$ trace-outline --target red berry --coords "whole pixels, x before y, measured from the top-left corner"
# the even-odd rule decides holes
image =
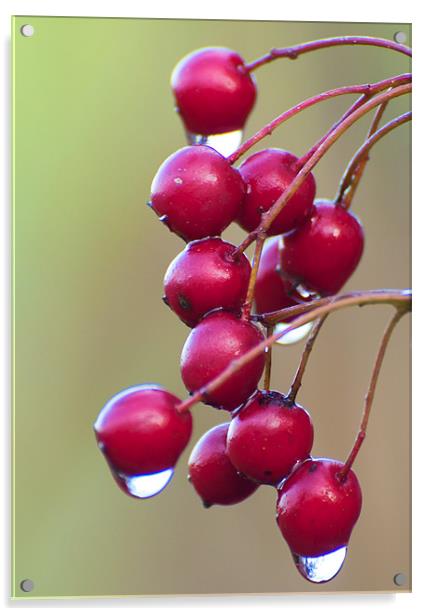
[[[203,48],[188,55],[179,62],[172,74],[171,83],[178,110],[188,131],[195,134],[210,135],[228,132],[243,128],[248,116],[252,109],[256,98],[256,89],[254,79],[244,68],[244,60],[235,52],[226,48]]]
[[[242,228],[250,232],[257,228],[261,220],[261,214],[270,209],[279,197],[292,182],[300,169],[296,166],[298,158],[287,151],[272,148],[255,153],[246,159],[239,167],[239,171],[247,186],[247,191],[237,219]],[[313,175],[309,174],[303,183],[287,203],[273,222],[269,230],[269,235],[276,235],[288,232],[304,223],[310,214],[316,190],[316,185]]]
[[[241,253],[235,255],[236,246],[217,238],[208,238],[189,243],[181,253],[172,261],[167,270],[164,281],[165,301],[176,314],[188,325],[192,327],[208,312],[216,308],[238,311],[245,300],[251,269],[250,263],[245,255]]]
[[[189,460],[189,478],[196,491],[202,499],[205,506],[208,507],[214,504],[223,505],[230,505],[235,504],[247,498],[257,489],[258,485],[239,474],[230,461],[226,453],[226,437],[229,424],[225,423],[214,427],[203,435],[194,447]]]
[[[218,375],[232,362],[264,340],[264,336],[258,327],[248,321],[241,319],[233,313],[220,310],[211,313],[202,319],[196,327],[192,330],[185,343],[181,357],[181,371],[184,384],[189,391],[193,392],[201,388]],[[264,354],[262,353],[245,365],[206,398],[206,402],[216,407],[232,410],[241,404],[255,391],[264,368]]]
[[[286,277],[281,275],[280,270],[279,237],[274,237],[266,240],[264,245],[257,276],[254,295],[257,313],[262,313],[276,311],[297,304],[299,299],[292,283]]]
[[[221,234],[224,229],[233,221],[237,214],[245,193],[245,186],[238,171],[229,165],[226,159],[215,150],[208,146],[196,145],[184,147],[167,158],[158,170],[152,183],[150,205],[168,227],[174,232],[187,241]]]
[[[143,384],[124,390],[112,398],[101,411],[94,425],[97,442],[112,468],[117,472],[127,475],[140,475],[156,473],[174,467],[180,455],[185,448],[190,438],[192,429],[192,418],[190,412],[178,413],[175,408],[182,401],[161,387],[153,384]]]
[[[308,288],[316,291],[323,295],[334,294],[338,292],[355,270],[360,260],[364,246],[364,231],[358,218],[340,205],[335,205],[329,201],[322,200],[316,202],[310,218],[304,225],[283,237],[280,243],[281,265],[283,271],[291,278],[296,280]]]
[[[353,528],[360,514],[362,498],[359,483],[353,471],[349,470],[344,482],[338,477],[340,470],[344,467],[344,463],[334,460],[322,458],[318,459],[308,459],[295,469],[282,486],[279,492],[277,507],[277,521],[284,538],[294,554],[309,557],[327,554],[347,545]]]
[[[276,485],[290,473],[295,464],[309,456],[313,442],[313,427],[309,416],[305,409],[295,403],[291,403],[285,395],[276,391],[257,391],[249,401],[242,407],[235,412],[228,431],[227,444],[227,453],[231,461],[238,471],[250,478],[261,483]]]

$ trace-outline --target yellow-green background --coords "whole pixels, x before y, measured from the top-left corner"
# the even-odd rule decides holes
[[[403,319],[395,334],[383,368],[368,435],[356,464],[364,495],[362,514],[352,536],[348,558],[340,575],[326,586],[314,586],[304,581],[296,571],[274,520],[275,491],[265,486],[238,507],[204,509],[186,478],[186,459],[192,445],[208,427],[229,419],[225,412],[197,406],[192,442],[178,465],[174,482],[156,499],[141,501],[128,498],[117,488],[95,443],[92,424],[102,406],[116,391],[140,382],[159,382],[180,396],[186,395],[179,374],[179,355],[188,331],[161,302],[163,276],[168,263],[183,248],[183,242],[168,232],[146,206],[152,178],[162,160],[185,143],[183,131],[174,109],[168,81],[174,64],[187,53],[202,46],[222,45],[238,50],[249,62],[272,48],[327,36],[353,34],[391,37],[399,29],[411,35],[407,25],[18,17],[12,23],[14,70],[14,517],[13,596],[60,596],[343,591],[394,591],[393,574],[404,572],[410,589],[410,474],[409,317]],[[327,321],[310,363],[299,400],[312,414],[316,432],[314,455],[344,459],[355,435],[373,359],[389,308],[371,307],[340,312]],[[376,147],[353,206],[366,227],[366,247],[362,262],[346,288],[407,287],[410,283],[410,129],[403,126]],[[280,60],[257,71],[258,102],[246,128],[248,135],[294,103],[317,92],[345,84],[375,81],[410,69],[408,58],[390,51],[367,48],[340,48],[308,54],[296,61]],[[277,130],[261,147],[278,146],[302,154],[335,120],[353,99],[344,97],[308,110]],[[337,144],[315,170],[319,197],[331,197],[348,159],[366,132],[367,117]],[[286,391],[299,357],[300,345],[275,349],[273,387]],[[34,592],[26,595],[18,587],[24,577],[34,580]],[[406,109],[408,100],[391,104],[386,118]],[[27,39],[20,34],[21,25],[32,23],[35,35]],[[244,235],[235,225],[224,237],[236,242]]]

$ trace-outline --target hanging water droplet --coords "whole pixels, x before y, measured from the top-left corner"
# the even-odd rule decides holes
[[[300,341],[308,335],[313,326],[313,322],[310,322],[296,328],[288,332],[283,336],[279,338],[276,342],[277,344],[286,345],[290,345],[296,343]],[[274,334],[280,333],[282,331],[288,326],[288,323],[278,323],[274,329]]]
[[[293,559],[298,570],[308,581],[315,583],[322,583],[327,582],[334,578],[339,572],[345,560],[347,551],[347,545],[332,552],[316,557],[309,557],[293,554]]]
[[[316,299],[320,299],[321,296],[316,292],[311,289],[309,289],[305,286],[300,283],[295,286],[295,290],[299,295],[302,299],[307,300],[312,299],[312,300]]]
[[[166,487],[173,477],[174,469],[170,468],[157,473],[140,475],[130,476],[112,471],[117,482],[124,491],[131,496],[142,499],[150,498],[158,494]]]
[[[231,132],[213,135],[200,135],[187,132],[187,140],[190,145],[206,145],[211,147],[216,150],[225,157],[227,157],[237,149],[241,143],[243,132],[242,130],[237,130]]]

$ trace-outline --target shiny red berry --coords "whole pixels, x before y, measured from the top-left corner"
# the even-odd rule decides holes
[[[250,263],[243,253],[235,254],[236,247],[218,238],[207,238],[189,243],[183,251],[172,261],[167,270],[164,280],[165,301],[174,312],[188,325],[192,327],[208,312],[216,308],[238,311],[245,300],[251,269]]]
[[[239,166],[239,171],[247,187],[246,195],[239,212],[237,222],[248,232],[253,231],[260,223],[262,213],[270,209],[279,197],[292,182],[299,171],[297,164],[298,158],[285,150],[272,148],[261,151],[251,155]],[[269,230],[269,235],[276,235],[288,232],[304,223],[311,211],[316,190],[316,185],[313,175],[309,174],[303,183],[287,203],[273,222]]]
[[[289,475],[295,464],[309,456],[313,442],[313,428],[310,417],[306,410],[295,403],[290,402],[286,396],[276,391],[257,391],[250,400],[235,412],[228,431],[227,444],[227,453],[235,468],[248,477],[258,482],[273,485],[279,485],[280,481]]]
[[[362,255],[364,247],[364,232],[360,222],[355,215],[340,205],[335,205],[329,201],[321,200],[316,201],[310,218],[298,229],[282,237],[280,244],[281,264],[282,269],[287,276],[298,281],[307,288],[315,291],[323,295],[334,294],[338,292],[356,269]]]
[[[286,277],[281,275],[280,268],[279,237],[267,238],[264,245],[258,270],[254,294],[256,310],[259,314],[278,310],[295,305],[301,300],[294,288],[294,285]]]
[[[171,83],[178,111],[188,131],[195,134],[210,135],[229,132],[243,128],[248,116],[252,109],[256,98],[256,88],[253,76],[246,72],[243,59],[235,52],[226,48],[217,47],[200,49],[188,55],[179,62],[172,74]]]
[[[264,340],[264,336],[258,327],[250,322],[242,319],[232,313],[224,311],[215,311],[205,316],[191,332],[184,345],[181,357],[181,372],[184,383],[189,392],[193,392],[203,387],[211,380],[220,374],[232,361],[237,359]],[[227,381],[208,396],[205,401],[213,406],[230,410],[234,409],[245,401],[255,390],[262,375],[264,367],[264,354],[262,353],[245,365],[231,376]]]
[[[233,221],[237,214],[245,193],[245,186],[238,171],[229,165],[226,159],[211,147],[200,145],[184,147],[167,158],[156,173],[152,184],[150,205],[166,225],[174,232],[187,241],[218,235]]]
[[[277,521],[282,534],[293,554],[310,557],[320,556],[334,551],[347,545],[353,528],[360,514],[362,499],[360,486],[357,477],[351,469],[343,482],[339,477],[339,473],[345,464],[335,460],[320,458],[306,460],[288,477],[279,492],[277,507]]]
[[[95,423],[94,428],[98,445],[112,468],[118,473],[129,475],[146,475],[173,468],[189,440],[192,432],[192,418],[190,412],[178,413],[175,408],[181,401],[175,396],[159,386],[152,384],[143,384],[124,390],[109,400],[100,413]]]
[[[230,505],[238,503],[248,497],[257,489],[258,485],[238,473],[226,454],[226,437],[229,424],[225,423],[214,427],[203,435],[193,449],[189,461],[189,478],[194,488],[201,498],[206,507],[216,504],[221,505]]]

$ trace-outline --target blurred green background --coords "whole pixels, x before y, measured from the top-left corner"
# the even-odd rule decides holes
[[[183,129],[174,111],[169,76],[176,62],[195,48],[217,45],[234,48],[249,62],[272,48],[328,36],[359,34],[392,38],[396,31],[404,31],[410,44],[410,26],[403,24],[302,23],[31,17],[15,17],[12,24],[14,78],[14,566],[12,594],[17,597],[359,591],[394,591],[393,574],[406,573],[405,589],[410,589],[410,318],[404,318],[397,329],[385,361],[366,440],[355,467],[363,488],[363,508],[343,570],[331,583],[314,587],[299,576],[274,521],[275,491],[265,486],[237,507],[204,509],[186,478],[186,458],[193,444],[206,429],[229,418],[226,412],[196,406],[193,439],[177,468],[174,482],[157,498],[145,501],[127,498],[116,486],[95,443],[92,425],[104,402],[120,389],[142,382],[160,382],[182,398],[186,393],[179,377],[179,355],[189,330],[160,302],[164,269],[184,245],[145,207],[153,177],[162,160],[185,143]],[[298,401],[311,411],[315,427],[314,455],[344,459],[355,436],[371,368],[389,308],[370,307],[343,311],[328,319],[310,362]],[[353,206],[366,228],[366,253],[346,289],[410,286],[410,128],[406,125],[390,135],[375,148]],[[279,60],[257,71],[258,102],[246,128],[247,136],[299,100],[335,86],[376,81],[411,69],[408,58],[390,51],[362,47],[325,50],[304,56],[296,61]],[[301,155],[340,116],[353,99],[345,96],[304,112],[283,126],[258,147],[283,147]],[[368,116],[337,143],[315,170],[319,197],[332,197],[347,161],[366,135]],[[274,350],[273,388],[287,390],[301,352],[301,344]],[[407,109],[409,101],[399,99],[388,106],[387,119]],[[26,595],[18,586],[25,577],[34,580],[34,591]],[[236,225],[224,234],[237,243],[244,235]],[[27,39],[19,31],[23,24],[33,24],[35,33]]]

